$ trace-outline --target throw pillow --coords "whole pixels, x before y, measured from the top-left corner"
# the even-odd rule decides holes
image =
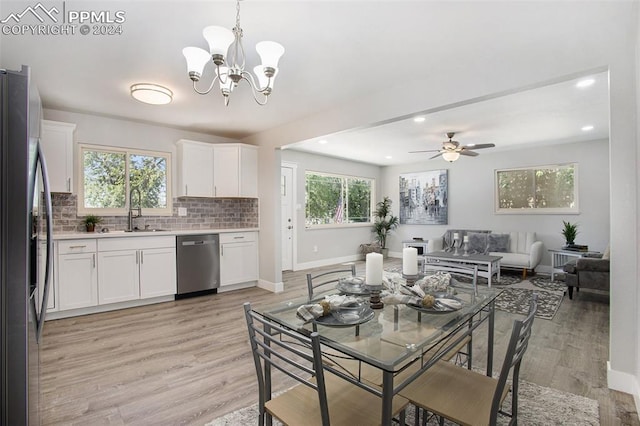
[[[488,236],[492,234],[480,233],[468,233],[469,247],[469,253],[474,254],[485,254],[488,246]]]
[[[602,259],[610,259],[610,245],[608,245],[605,250],[602,256]]]
[[[492,234],[494,233],[488,235],[488,252],[500,252],[504,253],[509,252],[509,240],[510,234]]]

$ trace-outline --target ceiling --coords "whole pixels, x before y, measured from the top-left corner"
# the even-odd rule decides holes
[[[40,35],[0,33],[0,68],[17,69],[24,63],[30,66],[46,108],[123,118],[239,139],[312,117],[375,92],[415,84],[415,97],[438,98],[438,84],[454,79],[462,89],[495,67],[516,69],[547,56],[568,63],[582,63],[589,47],[577,46],[582,39],[607,38],[611,28],[600,2],[384,1],[284,1],[246,0],[241,2],[241,22],[250,70],[258,62],[253,45],[262,40],[276,40],[286,49],[268,106],[257,106],[245,84],[236,89],[227,108],[217,93],[202,96],[193,92],[181,51],[185,46],[207,47],[201,31],[207,25],[221,25],[231,29],[235,22],[234,1],[46,1],[64,11],[125,12],[120,34],[106,35],[84,34]],[[459,103],[416,112],[427,119],[419,125],[396,116],[353,132],[330,135],[323,152],[329,155],[350,157],[377,164],[393,164],[416,160],[405,151],[438,148],[446,131],[457,131],[456,139],[463,144],[493,142],[497,149],[506,149],[513,143],[552,143],[608,137],[607,77],[603,73],[589,90],[576,91],[571,82],[550,85],[531,80],[536,89],[524,90],[515,87],[511,95],[498,97],[489,92],[480,99],[461,98]],[[129,96],[129,86],[143,81],[165,85],[175,93],[172,104],[161,106],[144,105]],[[36,1],[1,1],[0,21],[36,5]],[[317,137],[295,148],[314,150]],[[38,24],[33,16],[26,14],[19,24]],[[589,135],[579,129],[587,123],[595,126]],[[432,81],[428,88],[419,82]]]

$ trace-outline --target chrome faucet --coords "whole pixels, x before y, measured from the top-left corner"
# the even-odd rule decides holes
[[[138,188],[134,188],[130,191],[129,204],[128,223],[128,227],[127,231],[133,231],[133,218],[137,218],[142,216],[141,209],[141,194]],[[136,208],[133,207],[133,198],[134,192],[137,193],[138,199],[138,207]],[[135,210],[137,210],[137,213],[134,217],[133,212]]]

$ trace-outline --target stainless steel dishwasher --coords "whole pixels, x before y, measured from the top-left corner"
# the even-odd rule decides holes
[[[215,292],[219,285],[220,279],[219,234],[204,234],[202,235],[193,235],[177,236],[177,293],[176,298]]]

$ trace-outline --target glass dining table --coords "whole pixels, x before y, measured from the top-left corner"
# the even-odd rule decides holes
[[[324,321],[320,318],[309,321],[302,318],[298,313],[299,307],[311,303],[305,299],[288,300],[268,306],[256,306],[252,309],[272,321],[307,335],[317,330],[329,362],[324,363],[325,369],[381,397],[382,401],[381,425],[390,425],[392,417],[392,400],[394,395],[464,341],[484,322],[488,322],[487,357],[487,375],[492,375],[495,300],[502,290],[498,288],[479,287],[475,289],[470,285],[456,282],[450,291],[460,303],[455,310],[439,311],[401,303],[393,304],[385,303],[383,309],[368,310],[361,320],[344,324],[334,320]],[[467,347],[467,356],[471,357],[471,343]],[[364,303],[368,303],[368,297],[360,296]]]

